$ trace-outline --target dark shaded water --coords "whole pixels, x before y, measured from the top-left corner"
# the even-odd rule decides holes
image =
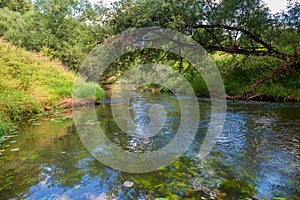
[[[224,131],[219,138],[217,144],[206,160],[197,160],[197,153],[200,148],[210,117],[210,102],[205,99],[199,99],[200,115],[201,122],[197,136],[187,153],[166,167],[154,172],[142,174],[132,174],[117,171],[106,166],[91,156],[81,142],[77,134],[72,120],[43,120],[23,129],[15,136],[3,144],[0,149],[5,149],[0,157],[0,199],[153,199],[157,198],[180,199],[202,199],[206,198],[225,199],[232,199],[261,198],[272,199],[279,197],[290,199],[300,199],[300,104],[291,104],[229,101]],[[180,110],[176,98],[168,94],[150,94],[136,93],[137,98],[131,100],[131,107],[134,112],[133,118],[138,123],[149,123],[149,118],[144,114],[150,104],[157,103],[165,105],[169,114],[167,124],[159,140],[153,141],[146,141],[126,135],[115,125],[111,112],[111,108],[108,100],[97,108],[98,122],[105,131],[109,139],[117,145],[127,151],[140,152],[161,148],[173,138],[180,121]],[[123,185],[127,181],[133,182],[133,187],[127,187]],[[121,103],[123,99],[118,99],[113,103]],[[87,126],[92,126],[94,122],[88,122]],[[84,112],[90,112],[87,108]]]

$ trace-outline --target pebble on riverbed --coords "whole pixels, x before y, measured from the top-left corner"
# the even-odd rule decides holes
[[[134,183],[130,181],[125,181],[123,185],[126,187],[130,188],[131,187],[135,184]]]

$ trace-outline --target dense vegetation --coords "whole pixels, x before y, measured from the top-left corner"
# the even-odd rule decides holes
[[[98,14],[101,10],[92,9],[89,3],[82,1],[81,3],[74,1],[46,1],[40,0],[35,2],[34,7],[24,14],[20,14],[19,12],[15,12],[7,8],[1,9],[0,16],[0,36],[4,36],[6,40],[10,41],[16,45],[31,50],[41,51],[42,53],[50,58],[57,58],[61,60],[63,64],[67,65],[72,69],[76,69],[84,57],[95,44],[95,42],[105,33],[98,24]],[[86,24],[88,20],[89,25]]]
[[[94,5],[87,0],[0,0],[0,36],[14,44],[17,48],[1,42],[1,80],[0,84],[1,106],[0,116],[2,121],[16,121],[21,120],[32,114],[39,112],[46,101],[52,102],[63,96],[70,96],[70,90],[75,73],[67,72],[37,58],[33,58],[19,48],[36,51],[51,59],[58,59],[70,69],[76,72],[86,56],[93,47],[107,38],[126,30],[142,27],[160,26],[178,31],[191,37],[209,51],[216,62],[223,77],[228,98],[239,99],[254,99],[296,101],[300,101],[300,69],[298,53],[300,49],[299,43],[300,39],[300,4],[291,0],[285,12],[274,14],[265,6],[261,0],[228,0],[219,2],[214,0],[196,1],[192,0],[178,1],[154,0],[123,0],[116,2],[110,9],[99,3]],[[188,78],[199,96],[208,96],[206,86],[201,76],[184,60],[180,57],[167,52],[151,50],[137,51],[124,55],[111,65],[99,80],[106,82],[108,78],[121,76],[123,72],[139,64],[158,62],[170,65]],[[2,129],[8,130],[8,126],[1,125]],[[27,102],[21,105],[12,102]]]
[[[19,146],[26,146],[27,139],[22,137],[8,144],[13,146],[2,162],[7,162],[3,167],[4,171],[1,175],[0,191],[23,198],[29,196],[20,196],[25,187],[29,194],[37,188],[30,187],[39,183],[45,188],[58,190],[58,185],[63,187],[63,197],[81,188],[91,187],[88,183],[94,184],[91,188],[97,190],[99,185],[94,183],[104,176],[104,186],[109,183],[109,189],[115,190],[124,187],[124,180],[132,180],[139,192],[144,190],[156,199],[179,199],[183,197],[194,199],[216,198],[225,199],[235,198],[256,199],[257,190],[256,185],[259,181],[262,190],[269,186],[291,192],[295,197],[300,193],[297,189],[297,153],[299,141],[296,133],[298,129],[296,117],[285,107],[269,105],[277,109],[245,103],[232,106],[233,111],[228,113],[230,125],[224,127],[224,133],[229,135],[224,143],[221,148],[212,153],[212,160],[206,163],[183,156],[167,167],[151,173],[134,176],[126,173],[114,172],[98,163],[95,159],[90,159],[90,155],[82,145],[78,145],[79,138],[72,136],[75,126],[68,127],[68,131],[62,129],[67,124],[34,123],[39,116],[50,116],[55,122],[59,121],[53,117],[60,108],[62,102],[69,102],[72,96],[75,77],[79,74],[81,64],[91,50],[108,38],[124,31],[138,28],[155,26],[175,30],[192,38],[206,49],[215,61],[222,76],[228,99],[283,101],[300,101],[300,59],[298,55],[300,50],[300,2],[291,0],[283,13],[272,14],[261,0],[119,0],[111,7],[106,7],[101,3],[91,4],[89,0],[0,0],[0,143],[14,135],[16,126],[20,122],[33,125],[42,125],[37,129],[28,129],[37,133],[33,140],[29,134],[31,144],[22,152],[23,156],[17,157],[13,153],[20,150]],[[100,84],[111,83],[121,78],[125,71],[146,63],[161,63],[172,67],[188,79],[198,96],[208,97],[209,93],[202,77],[186,60],[175,54],[156,49],[145,49],[127,53],[112,63],[99,79]],[[104,116],[100,123],[109,135],[110,139],[118,144],[124,144],[124,148],[139,146],[137,140],[128,145],[129,139],[121,135],[110,110],[106,108],[97,114]],[[89,82],[82,74],[81,82],[82,86],[77,93],[78,97],[85,99],[102,99],[103,91],[97,83]],[[156,92],[169,89],[157,84],[142,85],[141,90]],[[206,113],[209,113],[210,104],[205,102],[200,116],[206,129]],[[5,150],[8,141],[0,144],[0,156]],[[285,196],[274,192],[271,199],[285,199],[274,196]],[[196,138],[195,145],[201,147],[201,138]],[[99,123],[87,121],[84,125],[91,126]],[[88,96],[96,86],[96,96]],[[292,176],[296,174],[293,179],[284,179],[283,175]],[[45,170],[48,178],[43,179]],[[134,188],[124,188],[126,192]]]
[[[1,40],[0,41],[0,67],[1,65],[0,75],[0,135],[13,130],[13,123],[29,119],[36,114],[42,114],[45,108],[50,107],[55,107],[59,101],[65,98],[71,98],[75,77],[75,73],[67,70],[65,67],[57,62],[53,62],[37,53],[29,52]],[[87,89],[94,85],[94,83],[87,83],[82,79],[83,88],[79,95],[85,98],[90,98],[85,95]],[[100,100],[102,93],[102,89],[98,86],[98,90],[96,98]]]
[[[247,0],[239,1],[235,0],[217,1],[212,0],[200,1],[195,1],[191,0],[181,1],[144,0],[133,1],[129,0],[123,0],[114,7],[115,11],[112,15],[112,20],[108,22],[114,27],[116,32],[120,32],[131,28],[153,26],[158,26],[175,30],[190,36],[210,52],[213,54],[220,52],[227,54],[222,57],[215,57],[218,64],[221,69],[227,91],[233,98],[244,99],[253,99],[258,97],[276,100],[299,100],[299,89],[300,69],[298,53],[300,49],[300,22],[299,18],[300,12],[300,3],[291,1],[285,13],[272,14],[268,8],[259,0]],[[191,69],[186,73],[191,74]]]

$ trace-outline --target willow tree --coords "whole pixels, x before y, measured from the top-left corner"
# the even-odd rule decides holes
[[[256,56],[271,57],[278,60],[278,66],[272,69],[269,74],[258,77],[251,87],[240,96],[234,98],[248,99],[253,97],[253,92],[270,79],[276,79],[285,74],[299,72],[300,70],[298,53],[300,49],[299,45],[300,37],[300,3],[290,1],[286,11],[282,13],[272,14],[267,6],[260,0],[226,0],[222,1],[210,0],[186,0],[182,1],[162,0],[122,0],[114,5],[110,23],[116,33],[132,28],[155,26],[176,30],[191,36],[200,44],[209,51],[220,51],[235,55]]]

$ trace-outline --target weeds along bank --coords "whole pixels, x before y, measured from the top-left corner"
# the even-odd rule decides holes
[[[37,53],[25,51],[10,44],[0,39],[0,135],[7,133],[13,128],[14,123],[26,120],[39,113],[43,113],[46,107],[51,107],[60,103],[62,99],[69,99],[73,91],[73,86],[75,77],[75,73],[67,70],[63,65],[53,62]],[[261,57],[249,57],[224,55],[214,54],[213,57],[217,64],[223,79],[227,94],[230,96],[239,96],[253,84],[258,77],[268,74],[271,71],[278,65],[278,60],[268,59]],[[276,80],[271,79],[265,83],[255,91],[256,98],[253,100],[300,101],[300,73],[291,71],[288,75],[284,75]],[[209,96],[206,85],[201,76],[189,76],[189,70],[186,70],[186,76],[191,77],[189,80],[198,96]],[[80,92],[82,98],[89,99],[88,90],[94,88],[95,84],[86,82],[82,80],[83,88]],[[96,96],[91,98],[100,99],[103,93],[101,88],[97,86]],[[63,106],[68,105],[70,101],[63,101]]]
[[[272,57],[254,56],[235,55],[218,52],[210,53],[210,56],[214,61],[220,72],[225,88],[228,99],[235,99],[263,101],[300,101],[300,71],[296,69],[297,65],[290,69],[288,73],[283,74],[278,77],[272,77],[257,87],[248,98],[243,99],[243,94],[253,86],[256,82],[264,77],[268,77],[276,68],[282,64],[281,60]],[[164,65],[172,67],[173,69],[181,72],[187,79],[193,88],[197,96],[202,97],[209,97],[210,95],[205,82],[200,73],[190,64],[185,60],[182,61],[173,59],[176,61],[165,59],[161,59],[161,61]],[[154,93],[158,91],[161,92],[168,91],[168,89],[157,84],[148,84],[141,87],[140,90],[145,91],[150,91]],[[183,85],[175,88],[183,92],[185,91],[185,87]],[[134,68],[134,64],[126,63],[130,68]]]
[[[41,56],[37,53],[25,51],[6,42],[1,39],[0,42],[0,136],[5,134],[14,129],[14,124],[29,119],[34,115],[43,113],[45,109],[57,105],[64,99],[71,98],[73,90],[74,81],[76,76],[74,72],[68,70],[58,62],[53,62],[46,58]],[[82,79],[83,90],[78,93],[84,99],[88,99],[92,98],[96,100],[102,99],[103,91],[99,85],[95,85],[95,83],[87,83]],[[95,86],[97,88],[95,97],[87,96],[89,89],[94,89]]]
[[[211,55],[212,59],[214,60],[219,70],[222,77],[226,92],[229,98],[237,98],[242,95],[246,91],[261,78],[269,75],[277,66],[281,64],[280,60],[274,58],[268,57],[234,55],[217,52]],[[278,79],[274,77],[265,82],[253,92],[252,97],[248,100],[271,101],[300,101],[300,72],[295,69],[286,74],[281,75]],[[190,81],[195,91],[198,96],[205,96],[210,97],[205,83],[201,76],[197,74]]]

